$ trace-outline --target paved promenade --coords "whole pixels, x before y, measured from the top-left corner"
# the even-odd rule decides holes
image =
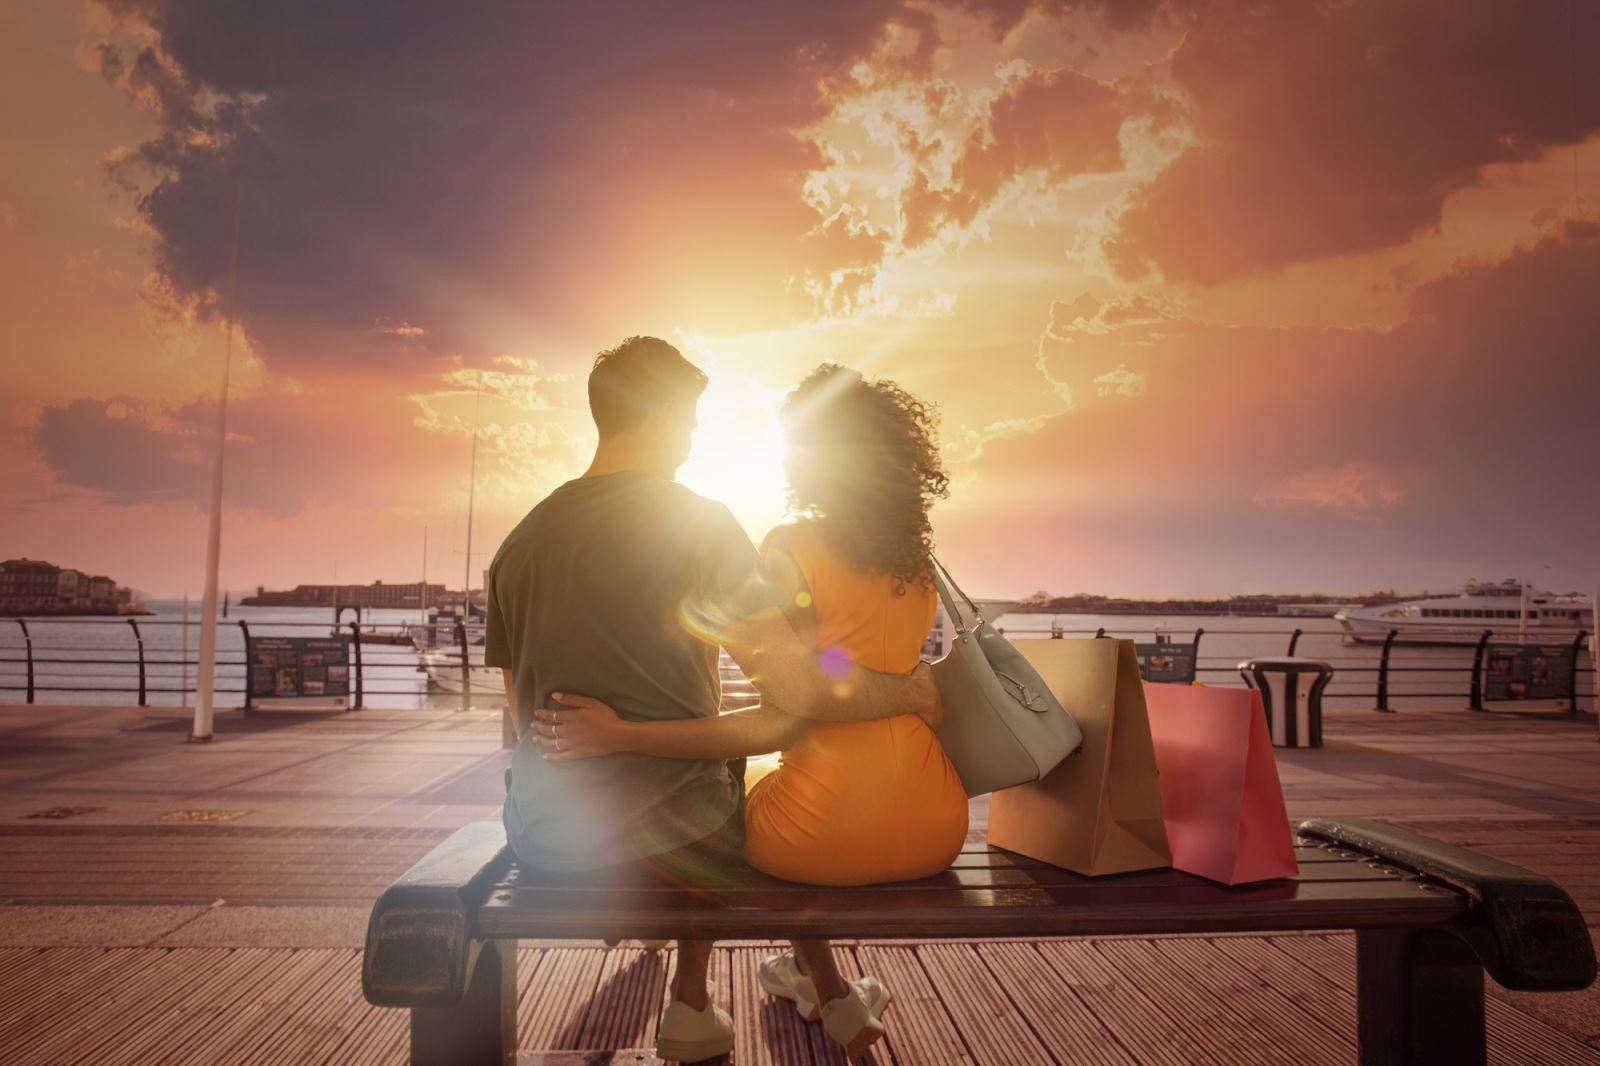
[[[334,718],[285,720],[222,714],[213,745],[186,744],[187,720],[129,709],[0,706],[0,1062],[403,1062],[405,1015],[365,1006],[358,987],[359,948],[370,903],[380,889],[459,824],[498,816],[504,765],[497,710],[366,711]],[[1337,935],[852,945],[846,963],[882,975],[899,994],[879,1062],[1354,1062],[1353,940]],[[1377,816],[1554,876],[1600,928],[1600,751],[1594,715],[1331,712],[1325,749],[1278,753],[1290,814]],[[522,1046],[536,1050],[645,1047],[663,998],[666,957],[584,943],[525,943],[521,954]],[[1600,1062],[1600,991],[1527,997],[1491,986],[1491,1055],[1497,1062]],[[719,993],[740,1022],[736,1063],[836,1061],[818,1035],[758,996],[752,981],[761,945],[733,944],[717,955]],[[987,806],[974,803],[974,833],[980,836]]]

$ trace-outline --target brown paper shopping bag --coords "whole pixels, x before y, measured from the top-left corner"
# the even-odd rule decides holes
[[[1083,731],[1083,747],[1039,781],[996,792],[991,799],[988,843],[1084,874],[1099,875],[1168,866],[1171,860],[1162,815],[1159,778],[1133,641],[1100,638],[1080,640],[1019,640],[1015,643]]]

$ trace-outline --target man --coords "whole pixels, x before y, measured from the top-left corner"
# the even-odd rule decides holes
[[[501,667],[520,736],[504,811],[508,841],[522,863],[557,877],[581,873],[589,880],[645,864],[687,877],[714,878],[741,852],[743,784],[726,763],[619,754],[580,762],[548,761],[530,730],[531,716],[558,692],[591,695],[633,719],[694,717],[719,713],[718,643],[725,644],[760,692],[763,702],[798,717],[849,720],[934,711],[939,699],[927,666],[906,677],[854,669],[844,678],[823,671],[817,655],[797,638],[748,538],[727,509],[672,480],[689,453],[697,403],[708,379],[670,344],[652,337],[632,337],[597,358],[587,386],[600,441],[588,470],[536,505],[503,542],[489,570],[485,664]],[[680,940],[670,1006],[663,1016],[657,1049],[662,1058],[695,1061],[725,1053],[733,1046],[731,1020],[710,1003],[706,981],[712,943]]]

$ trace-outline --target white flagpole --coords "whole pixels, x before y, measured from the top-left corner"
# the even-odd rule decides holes
[[[213,740],[213,707],[217,614],[217,593],[220,552],[221,518],[227,404],[233,336],[240,218],[240,192],[236,184],[234,201],[233,236],[229,265],[226,328],[227,333],[218,399],[217,433],[211,490],[204,593],[203,597],[198,670],[197,697],[190,740],[198,743]]]
[[[185,710],[188,706],[188,692],[187,688],[188,674],[189,632],[189,594],[185,591],[183,599],[182,652],[181,663],[180,706]]]
[[[474,423],[469,471],[469,494],[466,533],[466,570],[464,586],[464,599],[462,617],[462,657],[469,665],[465,672],[466,677],[463,686],[462,711],[470,711],[472,682],[470,664],[470,646],[467,636],[467,626],[471,625],[470,610],[470,588],[472,580],[472,534],[476,456],[478,438],[479,414],[481,410],[481,370],[478,376]]]

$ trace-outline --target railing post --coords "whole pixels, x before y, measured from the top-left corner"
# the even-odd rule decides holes
[[[466,712],[471,710],[471,683],[470,656],[464,619],[456,622],[456,630],[461,649],[462,677],[462,711]]]
[[[126,620],[132,629],[136,640],[138,652],[139,706],[147,706],[146,666],[143,640],[136,619],[130,617]]]
[[[1388,676],[1391,650],[1397,635],[1397,629],[1391,628],[1386,635],[1381,652],[1377,690],[1377,702],[1376,711],[1393,713],[1389,703]]]
[[[243,699],[242,708],[247,711],[252,710],[251,688],[250,633],[246,619],[240,619],[237,623],[243,634],[244,644],[244,668]]]
[[[1469,709],[1475,711],[1484,711],[1483,698],[1483,689],[1481,676],[1483,659],[1492,630],[1485,629],[1482,633],[1475,650],[1472,668],[1469,697]]]
[[[361,648],[361,638],[359,621],[350,624],[353,636],[352,650],[354,655],[355,695],[354,709],[363,709],[364,703],[364,684]]]
[[[31,705],[35,702],[35,679],[31,637],[25,620],[19,618],[15,619],[24,634],[26,653],[26,671],[27,693],[26,702]]]
[[[1198,648],[1202,637],[1205,633],[1204,627],[1201,627],[1196,629],[1192,642],[1191,647],[1192,654],[1194,658],[1197,671],[1198,669]]]
[[[1102,626],[1097,629],[1097,631],[1095,635],[1095,639],[1100,639],[1105,637],[1105,628]]]
[[[1288,646],[1286,656],[1294,656],[1295,654],[1298,642],[1302,634],[1302,629],[1297,627],[1292,634]]]
[[[1577,682],[1578,670],[1578,664],[1582,655],[1584,641],[1587,636],[1586,632],[1580,629],[1574,639],[1572,648],[1573,652],[1569,675],[1569,683],[1568,687],[1570,702],[1569,710],[1575,714],[1578,710],[1578,686]]]

